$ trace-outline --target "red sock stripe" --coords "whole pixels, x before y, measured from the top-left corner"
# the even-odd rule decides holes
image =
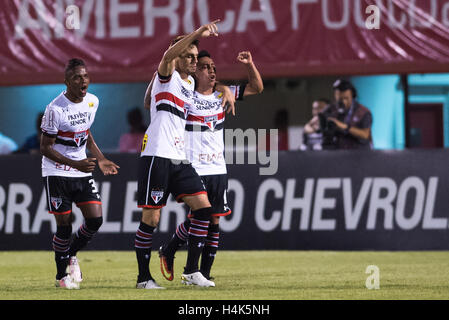
[[[218,239],[219,237],[219,233],[211,232],[213,233],[209,233],[208,236],[209,238]]]
[[[218,247],[218,243],[219,243],[218,241],[214,241],[206,240],[205,245],[211,247]]]
[[[209,224],[209,221],[198,220],[196,219],[192,219],[191,222],[192,225],[208,228]]]
[[[206,237],[207,235],[207,230],[195,229],[197,228],[190,227],[189,232],[190,235],[192,235],[200,237]]]
[[[55,235],[53,238],[53,242],[54,242],[60,245],[68,245],[70,241],[70,239],[61,239],[59,238]]]
[[[143,239],[152,239],[152,234],[146,233],[142,231],[139,228],[136,233],[137,236]]]
[[[188,236],[188,231],[185,229],[184,224],[180,224],[176,230],[176,234],[178,238],[184,241],[187,240]]]
[[[135,240],[135,246],[136,248],[147,249],[152,247],[152,241],[147,242],[143,242],[136,239]]]
[[[54,236],[53,239],[53,247],[54,251],[59,252],[67,252],[69,249],[69,245],[70,239],[66,240],[58,238],[59,237]]]
[[[79,229],[78,231],[84,235],[85,237],[90,238],[96,233],[90,230],[83,224]]]

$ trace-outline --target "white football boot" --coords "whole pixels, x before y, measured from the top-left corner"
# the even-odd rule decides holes
[[[74,281],[80,283],[78,282],[82,282],[82,272],[81,272],[78,260],[76,256],[72,256],[71,258],[70,256],[68,267],[68,272]]]
[[[136,284],[136,288],[139,289],[166,289],[157,284],[155,280],[149,280],[147,281],[141,282]]]
[[[201,272],[200,273],[199,271],[191,274],[182,274],[181,278],[181,282],[182,284],[191,285],[196,285],[202,287],[215,287],[215,283],[212,281],[208,280],[203,276]]]
[[[70,275],[66,275],[66,276],[59,280],[56,280],[55,285],[56,287],[68,289],[79,289],[79,283],[78,283],[73,280]]]

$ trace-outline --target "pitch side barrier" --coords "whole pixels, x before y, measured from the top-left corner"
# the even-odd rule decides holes
[[[229,216],[221,219],[220,248],[229,250],[250,249],[352,250],[449,250],[449,176],[447,172],[449,161],[449,150],[425,150],[419,151],[351,151],[279,152],[277,173],[273,175],[260,175],[260,164],[229,164],[229,203],[233,213]],[[0,156],[0,250],[51,250],[51,239],[56,227],[53,217],[47,212],[45,192],[40,175],[41,157],[25,155]],[[88,248],[99,250],[133,250],[134,237],[141,215],[136,203],[138,154],[111,154],[107,157],[121,166],[118,176],[104,177],[98,169],[94,174],[102,198],[104,214],[104,224]],[[159,227],[154,236],[153,247],[157,248],[161,242],[169,239],[177,224],[185,219],[187,209],[170,198],[162,213]],[[74,231],[82,222],[82,215],[77,207],[73,205]]]

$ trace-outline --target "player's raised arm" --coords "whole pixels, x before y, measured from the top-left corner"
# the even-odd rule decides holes
[[[201,38],[208,37],[213,35],[218,37],[218,28],[216,24],[221,20],[216,20],[208,24],[202,26],[195,31],[191,33],[184,37],[173,45],[165,52],[163,57],[159,65],[158,70],[159,74],[166,77],[170,76],[174,72],[175,68],[175,59],[180,56],[182,52],[188,48],[193,42]]]
[[[248,51],[243,51],[238,54],[237,60],[245,66],[247,70],[248,76],[248,84],[245,89],[244,96],[258,94],[262,93],[264,88],[262,78],[253,61],[251,53]]]

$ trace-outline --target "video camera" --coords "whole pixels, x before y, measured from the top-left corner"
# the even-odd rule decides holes
[[[338,101],[336,104],[332,104],[318,115],[319,116],[320,126],[323,136],[323,140],[322,144],[324,149],[333,149],[337,147],[338,137],[336,124],[328,119],[332,117],[344,123],[346,110],[344,105],[342,101]]]

